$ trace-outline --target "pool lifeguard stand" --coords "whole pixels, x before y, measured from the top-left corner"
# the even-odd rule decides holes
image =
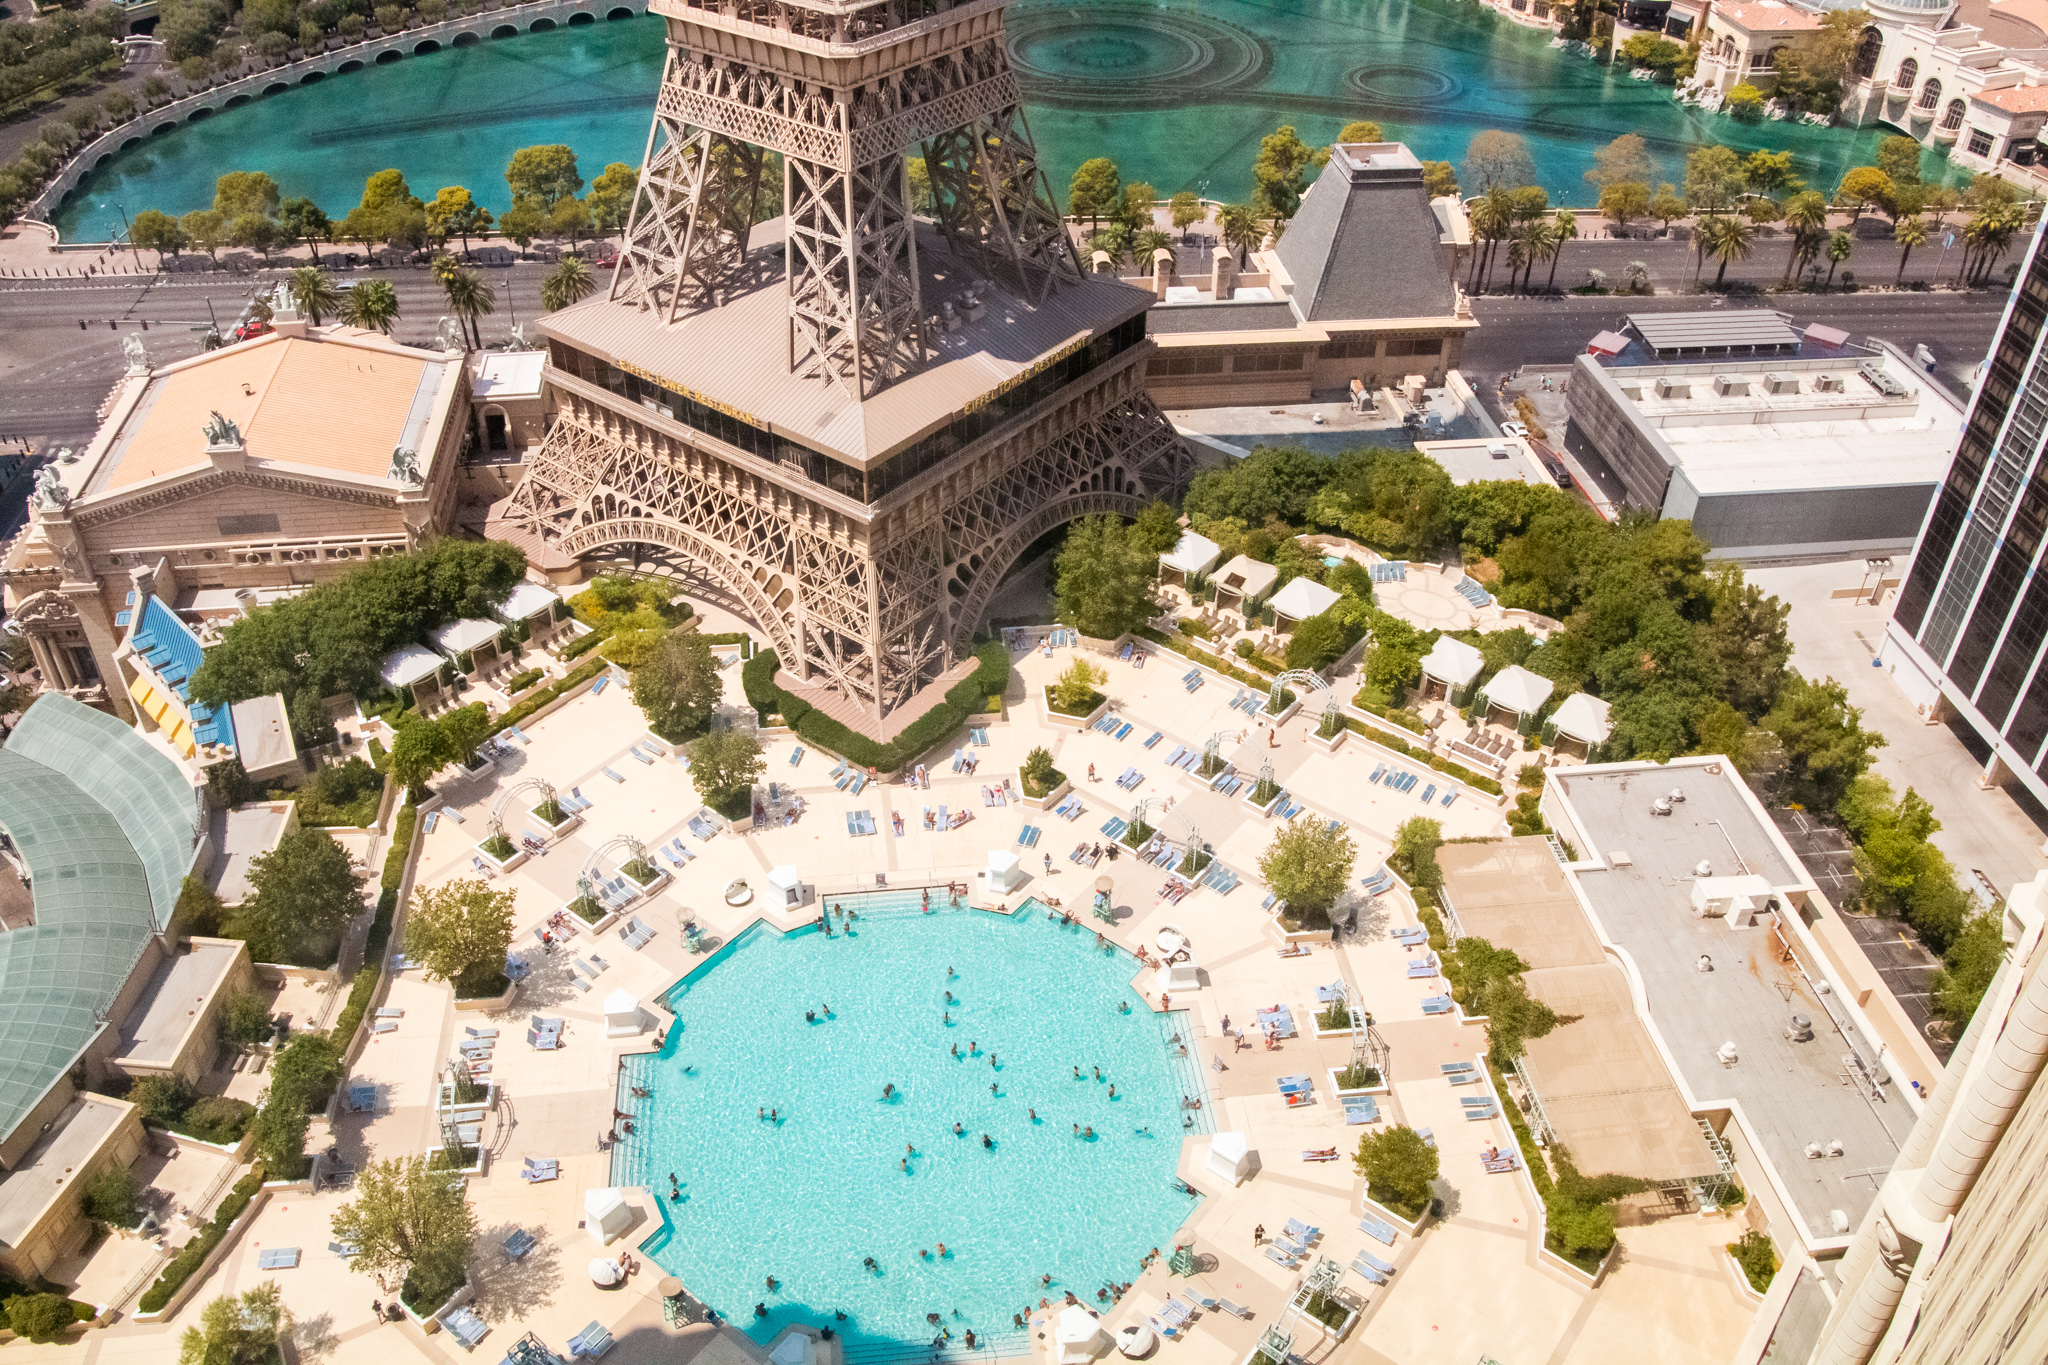
[[[988,853],[985,881],[989,894],[1008,895],[1020,888],[1025,878],[1018,856],[1013,852],[1005,850],[992,850]]]
[[[801,908],[809,899],[808,891],[801,881],[800,874],[794,865],[784,864],[774,868],[767,874],[771,889],[769,901],[776,908],[790,910]]]
[[[1206,1164],[1206,1171],[1227,1180],[1235,1187],[1251,1174],[1251,1157],[1245,1133],[1240,1132],[1219,1132],[1213,1136]]]

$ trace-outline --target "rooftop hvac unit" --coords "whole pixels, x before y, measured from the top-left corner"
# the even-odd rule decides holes
[[[1749,383],[1744,377],[1730,375],[1715,376],[1714,391],[1721,396],[1746,396],[1749,392]]]
[[[1666,377],[1656,380],[1655,390],[1657,397],[1667,399],[1684,399],[1690,397],[1690,384],[1686,379]]]
[[[1731,1067],[1739,1061],[1739,1049],[1733,1039],[1723,1043],[1716,1051],[1716,1058],[1725,1067]]]
[[[1703,859],[1693,868],[1693,877],[1698,878],[1705,878],[1712,875],[1712,866],[1709,860]]]
[[[1625,384],[1620,386],[1620,391],[1625,399],[1632,401],[1641,401],[1643,394],[1642,386],[1638,384]]]
[[[1796,1042],[1812,1041],[1815,1036],[1810,1018],[1802,1014],[1794,1013],[1786,1030],[1785,1035],[1788,1040]]]
[[[1892,376],[1877,361],[1865,361],[1859,367],[1858,374],[1888,398],[1905,398],[1911,396],[1912,391]]]
[[[1843,377],[1837,374],[1823,374],[1816,377],[1814,381],[1814,388],[1816,392],[1831,392],[1836,393],[1843,392],[1845,387]]]
[[[1799,393],[1799,380],[1794,376],[1783,374],[1767,374],[1764,378],[1766,392],[1773,395],[1794,394]]]

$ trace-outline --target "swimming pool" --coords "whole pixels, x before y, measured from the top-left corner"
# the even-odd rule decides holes
[[[979,1346],[1025,1350],[1012,1315],[1071,1290],[1093,1305],[1101,1285],[1135,1279],[1142,1255],[1169,1242],[1196,1202],[1174,1177],[1183,1134],[1211,1129],[1200,1062],[1179,1055],[1184,1013],[1156,1014],[1128,987],[1136,964],[1124,951],[1098,947],[1093,929],[1065,926],[1033,900],[1011,916],[952,910],[922,915],[916,890],[834,898],[858,917],[850,932],[745,930],[669,993],[678,1021],[661,1053],[627,1058],[620,1105],[636,1115],[636,1134],[614,1149],[612,1181],[666,1191],[673,1171],[684,1198],[660,1200],[667,1226],[645,1250],[698,1297],[763,1343],[790,1322],[833,1328],[844,1335],[850,1360],[925,1352],[936,1312],[958,1348],[971,1328]]]

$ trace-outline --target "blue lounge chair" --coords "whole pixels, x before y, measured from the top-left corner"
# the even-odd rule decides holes
[[[1451,996],[1447,994],[1435,996],[1424,997],[1421,1002],[1422,1011],[1426,1015],[1444,1014],[1449,1013],[1454,1009],[1454,1003]]]
[[[611,680],[610,674],[600,677],[591,690],[592,695],[602,693]]]
[[[277,1269],[297,1268],[301,1258],[301,1249],[296,1247],[262,1249],[259,1253],[258,1269],[270,1270]]]
[[[1283,1228],[1283,1236],[1305,1245],[1314,1243],[1321,1236],[1321,1228],[1309,1225],[1290,1217]]]
[[[1270,1259],[1290,1268],[1295,1267],[1301,1258],[1299,1254],[1289,1252],[1278,1244],[1269,1242],[1262,1249],[1264,1254]]]
[[[502,1245],[502,1249],[507,1256],[515,1260],[521,1258],[537,1245],[537,1237],[532,1233],[522,1229],[517,1230],[506,1239]]]
[[[1372,1283],[1383,1285],[1387,1283],[1386,1276],[1364,1260],[1362,1253],[1360,1258],[1355,1258],[1351,1263],[1349,1268]]]
[[[619,774],[611,768],[607,766],[601,768],[601,774],[617,783],[622,783],[626,780]]]
[[[1358,1228],[1389,1247],[1395,1245],[1396,1233],[1394,1228],[1382,1220],[1368,1215],[1360,1221]]]
[[[471,1308],[465,1306],[450,1311],[441,1318],[442,1326],[468,1349],[473,1349],[491,1329]]]

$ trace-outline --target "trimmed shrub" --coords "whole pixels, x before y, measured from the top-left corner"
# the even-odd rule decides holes
[[[547,705],[594,677],[608,666],[602,658],[587,661],[550,686],[534,693],[494,720],[491,733],[495,734],[526,719]]]
[[[265,1177],[264,1169],[258,1165],[233,1186],[207,1225],[182,1248],[138,1302],[140,1312],[156,1312],[162,1309],[177,1290],[197,1270],[258,1192]]]

